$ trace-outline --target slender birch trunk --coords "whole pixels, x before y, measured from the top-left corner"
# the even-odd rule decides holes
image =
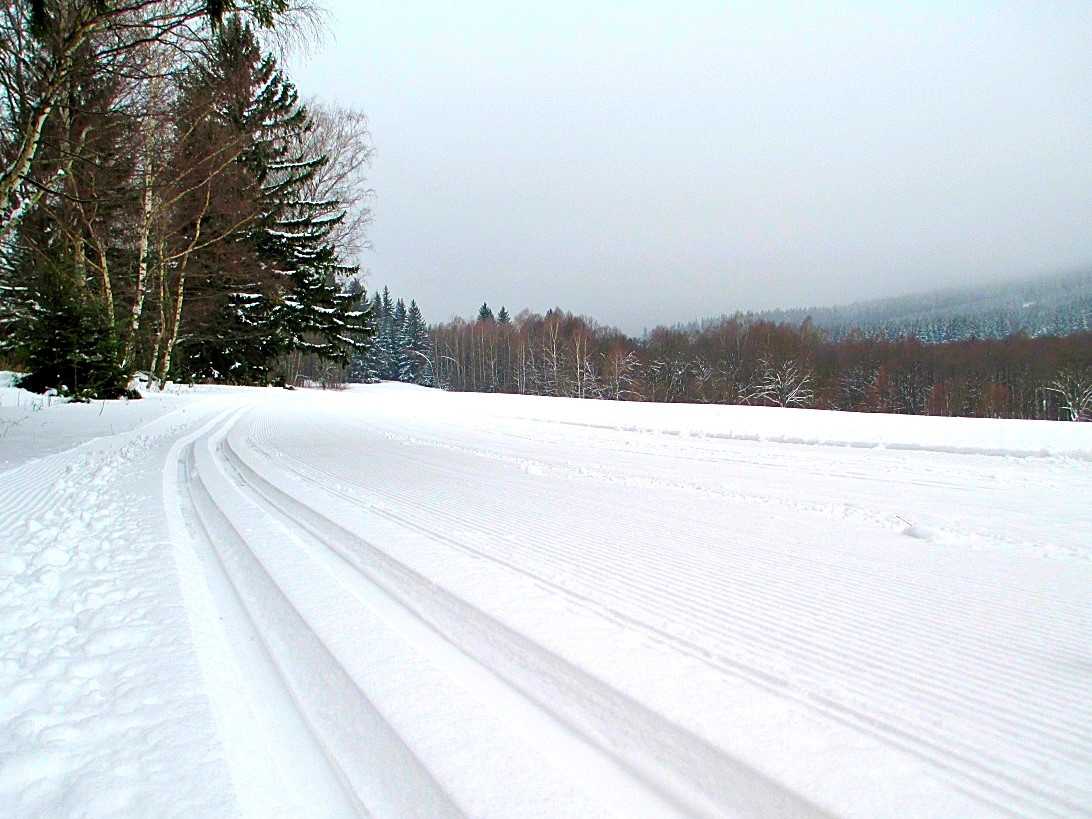
[[[138,247],[138,260],[136,260],[136,291],[133,295],[133,304],[129,314],[129,330],[126,336],[126,348],[121,358],[121,367],[128,367],[136,341],[136,335],[140,330],[140,321],[144,306],[144,297],[147,291],[147,259],[152,230],[152,128],[148,125],[144,131],[144,162],[143,181],[144,189],[141,194],[141,208],[140,241]]]
[[[9,166],[0,177],[0,218],[7,213],[16,190],[29,171],[34,157],[37,152],[44,126],[54,107],[52,96],[56,94],[56,89],[51,89],[52,93],[49,98],[43,101],[39,110],[33,117],[23,137],[23,144],[20,151]],[[5,221],[3,230],[6,235],[11,230],[22,214],[18,211]]]
[[[206,195],[203,207],[197,219],[193,238],[182,255],[179,265],[173,316],[170,333],[166,338],[160,370],[158,374],[161,389],[165,386],[167,375],[170,369],[173,353],[179,334],[185,291],[186,271],[190,257],[200,238],[203,220],[208,211],[211,199],[211,184],[206,187]]]
[[[147,289],[147,279],[149,246],[153,217],[153,184],[155,180],[153,169],[153,139],[155,128],[154,114],[158,104],[159,94],[159,77],[154,75],[149,84],[147,107],[143,131],[143,157],[142,182],[143,186],[141,204],[142,211],[140,231],[136,285],[123,358],[123,367],[128,366],[131,360],[140,326],[141,317]]]
[[[158,283],[158,297],[159,309],[158,326],[153,350],[149,362],[148,371],[154,375],[166,332],[166,278],[164,256],[165,258],[165,243],[161,240],[159,244],[158,263],[156,267]]]
[[[129,323],[122,362],[123,367],[128,366],[132,356],[140,323],[146,291],[148,256],[152,211],[152,195],[150,171],[146,164],[143,177],[142,208],[141,229],[138,250],[137,274],[134,297],[129,319]],[[146,151],[146,163],[151,161]]]
[[[185,292],[186,270],[186,258],[180,265],[176,290],[174,308],[171,326],[171,331],[167,337],[163,350],[161,365],[157,376],[160,382],[161,389],[165,386],[168,373],[170,369],[173,353],[178,337]]]
[[[69,36],[64,50],[58,57],[42,95],[19,139],[19,147],[14,156],[0,172],[0,225],[0,235],[6,237],[26,212],[18,208],[11,212],[12,202],[18,188],[29,172],[40,145],[44,127],[55,106],[67,77],[72,58],[85,41],[98,27],[100,21],[88,20],[78,25]]]

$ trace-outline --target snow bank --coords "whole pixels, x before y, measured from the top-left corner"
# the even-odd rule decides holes
[[[142,400],[119,400],[72,403],[60,397],[33,393],[14,386],[19,374],[0,370],[0,472],[12,469],[31,460],[66,450],[97,438],[131,431],[175,411],[188,412],[193,400],[201,400],[238,392],[242,388],[207,386],[189,387],[169,384],[165,390],[141,389]]]
[[[39,411],[57,405],[66,403],[66,399],[60,398],[54,395],[44,395],[31,392],[16,386],[21,374],[8,371],[0,371],[0,408],[8,409],[13,408],[27,412]]]

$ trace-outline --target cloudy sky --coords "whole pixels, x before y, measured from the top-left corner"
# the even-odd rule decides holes
[[[418,300],[430,321],[470,313],[480,301],[542,310],[555,304],[631,330],[739,309],[833,303],[997,278],[1054,272],[1092,263],[1092,3],[1078,2],[834,2],[570,2],[531,3],[328,0],[331,34],[311,55],[291,59],[290,72],[304,94],[358,107],[369,114],[376,152],[371,178],[377,195],[371,250],[362,260],[376,283]]]

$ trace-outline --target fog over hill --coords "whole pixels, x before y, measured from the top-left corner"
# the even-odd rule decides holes
[[[746,312],[739,314],[749,319],[798,324],[809,318],[815,325],[824,329],[837,341],[855,331],[863,335],[890,338],[914,336],[928,342],[956,341],[971,338],[1002,338],[1020,332],[1030,336],[1065,335],[1092,329],[1092,267],[1081,271],[960,289],[945,289],[828,307],[807,307]],[[693,326],[699,327],[720,320],[724,316],[702,320]]]

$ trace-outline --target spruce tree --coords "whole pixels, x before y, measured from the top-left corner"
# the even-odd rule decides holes
[[[236,15],[226,19],[213,40],[207,61],[192,72],[187,84],[190,93],[212,93],[217,101],[213,115],[247,139],[237,160],[254,183],[248,193],[255,216],[239,236],[254,258],[246,276],[214,290],[219,303],[218,328],[189,349],[190,363],[203,374],[235,381],[255,380],[265,377],[272,358],[286,351],[306,351],[343,365],[348,363],[353,351],[366,349],[370,330],[366,314],[353,295],[342,291],[339,282],[358,269],[340,263],[329,234],[345,216],[337,200],[311,201],[302,194],[303,188],[327,159],[306,154],[305,137],[311,127],[306,108],[299,103],[296,88],[284,76],[272,55],[263,54],[253,30]]]
[[[510,315],[506,309],[506,307],[502,305],[501,309],[497,315],[497,322],[502,325],[507,325],[511,323],[511,319]]]
[[[379,375],[382,380],[397,380],[397,348],[396,343],[394,305],[389,289],[386,285],[383,290],[381,304],[382,308],[379,333],[377,342],[379,362]]]
[[[368,319],[371,325],[373,341],[364,352],[364,362],[362,367],[364,383],[374,383],[381,380],[383,367],[382,340],[382,328],[384,320],[383,300],[377,290],[370,301]]]
[[[433,376],[428,356],[430,345],[428,334],[420,309],[412,299],[406,315],[404,341],[404,362],[401,380],[425,386],[433,386]]]
[[[29,372],[20,382],[20,386],[37,393],[54,388],[62,395],[81,401],[97,398],[116,398],[130,394],[127,389],[128,376],[120,363],[120,343],[103,303],[95,296],[89,295],[67,262],[36,258],[25,280],[34,300],[26,310],[14,317],[11,349],[24,359]]]
[[[479,309],[477,316],[477,321],[482,322],[494,322],[495,318],[493,313],[486,302],[484,302]]]
[[[395,380],[404,381],[404,374],[406,359],[406,307],[403,299],[399,298],[395,304],[392,326],[392,348],[391,377]]]
[[[348,379],[354,383],[372,383],[378,380],[378,373],[375,367],[375,338],[377,330],[375,307],[376,300],[368,301],[365,285],[357,278],[353,278],[345,290],[353,297],[353,309],[364,313],[368,336],[371,341],[362,349],[358,347],[353,350],[349,366]]]

